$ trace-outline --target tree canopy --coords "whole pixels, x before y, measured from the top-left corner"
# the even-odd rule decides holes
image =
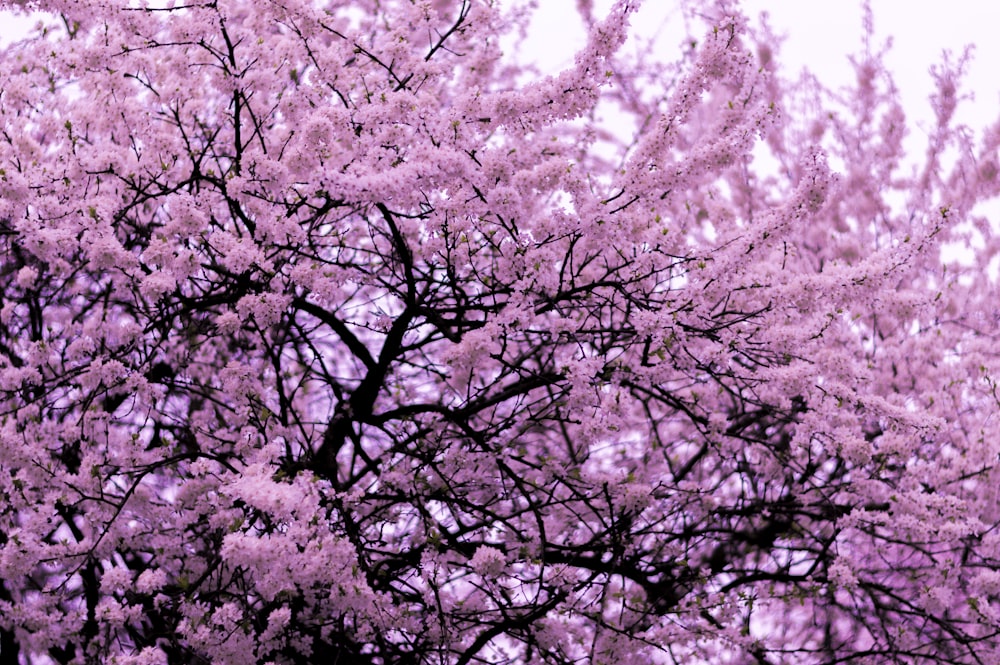
[[[907,119],[879,50],[855,55],[856,85],[831,92],[812,76],[791,80],[779,68],[778,40],[727,0],[688,2],[693,36],[681,46],[640,43],[632,28],[639,2],[618,0],[605,17],[578,2],[589,38],[565,71],[541,73],[509,56],[531,12],[485,0],[226,0],[154,3],[101,0],[37,0],[51,20],[0,54],[0,663],[340,663],[344,664],[987,663],[1000,662],[1000,545],[996,232],[982,205],[997,196],[1000,124],[978,133],[953,121],[965,59],[945,59],[935,73],[934,117],[925,154],[906,154]],[[946,247],[965,249],[968,261],[942,259]]]

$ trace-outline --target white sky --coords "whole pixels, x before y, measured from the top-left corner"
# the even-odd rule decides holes
[[[943,49],[951,49],[957,57],[967,43],[976,46],[965,90],[975,92],[975,103],[960,107],[958,120],[978,129],[1000,116],[1000,0],[871,0],[876,37],[872,45],[878,51],[890,34],[894,41],[887,60],[901,94],[905,113],[919,123],[927,124],[932,116],[927,99],[933,88],[928,69],[940,61]],[[788,75],[798,74],[804,67],[814,72],[827,87],[836,88],[851,82],[854,76],[846,56],[859,51],[862,45],[862,0],[741,0],[744,12],[754,20],[765,10],[776,33],[787,35],[778,59]],[[576,27],[574,0],[538,0],[541,7],[532,40],[540,45],[540,58],[551,68],[570,63],[574,46],[580,43]],[[664,59],[671,60],[685,30],[674,0],[646,0],[640,14],[632,24],[660,33]],[[612,0],[595,0],[595,14],[610,5]]]
[[[958,120],[975,128],[996,120],[1000,107],[1000,78],[997,74],[997,65],[1000,61],[1000,42],[997,38],[1000,3],[993,0],[872,0],[876,37],[873,47],[880,47],[891,34],[893,41],[887,60],[901,94],[905,112],[919,121],[931,118],[927,101],[933,86],[928,68],[940,61],[943,49],[951,49],[957,58],[966,44],[973,44],[975,49],[967,80],[967,90],[975,93],[975,101],[959,108]],[[849,0],[822,2],[804,0],[744,0],[743,7],[752,17],[767,9],[775,29],[788,35],[782,55],[785,67],[793,70],[807,67],[835,85],[850,83],[852,73],[845,56],[861,47],[862,3]]]
[[[26,34],[30,29],[35,21],[27,17],[12,15],[10,12],[4,11],[0,13],[0,45],[5,45],[18,38]]]

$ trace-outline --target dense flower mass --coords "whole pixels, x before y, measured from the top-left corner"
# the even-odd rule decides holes
[[[814,79],[783,79],[776,39],[727,0],[690,0],[696,31],[671,63],[627,47],[638,2],[618,0],[604,18],[579,2],[589,38],[564,72],[540,75],[505,55],[531,13],[485,0],[218,0],[188,3],[111,0],[37,0],[50,21],[0,53],[0,656],[4,663],[433,664],[1000,663],[1000,455],[994,227],[981,207],[1000,192],[1000,123],[979,135],[953,123],[965,60],[946,61],[936,70],[935,123],[924,155],[904,154],[907,120],[878,51],[855,56],[856,88],[833,96]],[[967,248],[965,263],[942,261],[945,246]]]

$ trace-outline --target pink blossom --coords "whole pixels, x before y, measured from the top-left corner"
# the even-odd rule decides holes
[[[1000,663],[1000,553],[996,237],[990,206],[1000,191],[1000,123],[982,130],[955,124],[969,96],[961,82],[971,51],[935,67],[927,150],[912,156],[904,139],[913,130],[867,16],[852,88],[830,92],[815,77],[785,78],[779,39],[729,0],[683,2],[690,33],[672,63],[670,45],[646,43],[637,2],[576,2],[586,38],[558,72],[517,64],[532,4],[419,1],[162,3],[148,10],[102,0],[38,0],[44,27],[0,52],[0,636],[4,658],[27,663],[551,663]]]

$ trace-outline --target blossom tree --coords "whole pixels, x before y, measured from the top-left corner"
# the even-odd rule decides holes
[[[0,663],[448,663],[987,663],[1000,661],[999,361],[994,340],[1000,308],[990,264],[1000,246],[981,204],[1000,192],[1000,123],[979,135],[953,122],[965,58],[946,60],[934,71],[936,120],[923,156],[903,152],[908,123],[878,50],[855,56],[856,86],[832,93],[812,78],[783,79],[774,35],[750,25],[732,2],[693,2],[698,30],[670,63],[665,46],[625,45],[638,3],[619,0],[605,17],[579,2],[589,38],[564,72],[540,73],[505,56],[531,14],[483,0],[224,0],[143,4],[105,0],[37,0],[51,20],[0,55]],[[943,261],[945,248],[960,248],[963,261]]]

